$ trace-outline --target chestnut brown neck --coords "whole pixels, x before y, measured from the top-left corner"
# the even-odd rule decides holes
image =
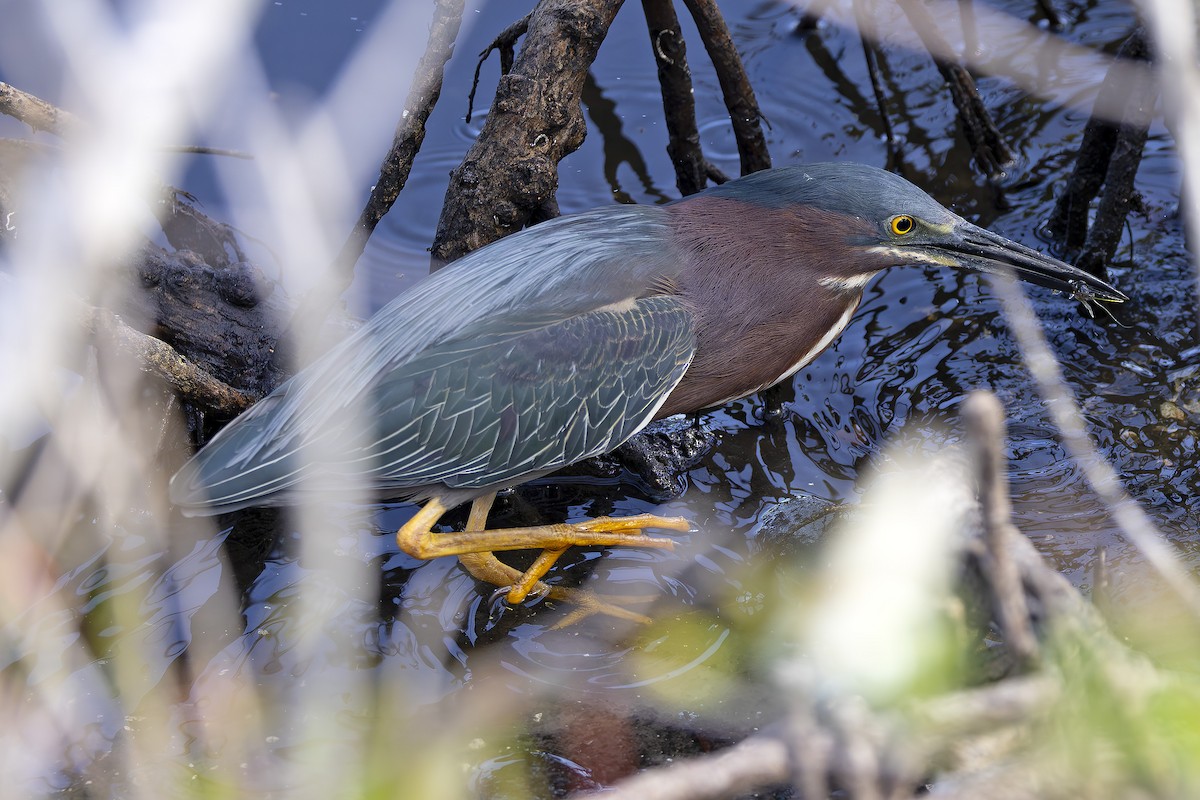
[[[704,409],[758,391],[790,375],[820,353],[843,328],[861,298],[862,286],[879,269],[863,268],[860,249],[852,259],[847,235],[870,236],[874,231],[863,221],[810,207],[768,208],[729,198],[702,196],[667,207],[672,229],[685,262],[675,280],[682,298],[694,312],[697,352],[685,376],[659,412],[658,417]]]

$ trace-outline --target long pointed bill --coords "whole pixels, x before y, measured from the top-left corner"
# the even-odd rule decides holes
[[[960,223],[954,230],[957,241],[947,244],[939,244],[931,248],[954,259],[961,268],[1014,276],[1032,283],[1065,292],[1084,303],[1095,301],[1118,303],[1126,301],[1128,297],[1104,281],[1075,267],[969,223]]]

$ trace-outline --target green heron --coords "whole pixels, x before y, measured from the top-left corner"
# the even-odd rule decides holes
[[[671,539],[647,536],[644,529],[688,529],[683,519],[648,515],[612,517],[528,528],[486,529],[487,516],[497,492],[614,448],[655,419],[721,405],[779,383],[816,358],[847,325],[870,278],[889,266],[930,265],[1009,274],[1091,301],[1123,302],[1127,297],[1099,278],[969,223],[896,174],[861,165],[829,163],[761,171],[666,205],[605,207],[544,222],[475,251],[390,302],[357,332],[222,429],[171,481],[171,500],[189,514],[212,514],[253,506],[285,504],[324,478],[355,478],[385,496],[425,503],[397,534],[400,549],[420,559],[457,555],[472,575],[508,590],[508,602],[519,602],[536,589],[604,611],[593,597],[546,586],[541,579],[566,547],[620,545],[670,548]],[[432,528],[448,509],[472,502],[465,531],[434,534]],[[524,573],[497,560],[494,551],[540,548],[541,554]]]

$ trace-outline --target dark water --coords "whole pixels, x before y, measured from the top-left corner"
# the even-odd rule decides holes
[[[423,563],[398,552],[391,534],[414,510],[408,505],[341,509],[327,521],[338,528],[337,551],[306,562],[286,520],[277,536],[246,522],[181,554],[162,553],[101,531],[102,546],[63,578],[87,616],[108,595],[135,597],[144,627],[132,630],[89,619],[94,648],[102,654],[132,635],[160,645],[141,685],[155,688],[180,663],[200,687],[232,671],[269,696],[287,697],[300,684],[328,683],[333,724],[317,732],[283,703],[276,713],[260,782],[270,787],[269,765],[315,737],[336,747],[360,739],[379,696],[398,698],[400,727],[449,718],[493,733],[463,758],[473,791],[504,796],[531,781],[533,793],[581,786],[604,777],[570,746],[572,725],[549,726],[539,713],[565,718],[578,705],[595,711],[589,722],[634,753],[687,753],[703,749],[769,718],[770,704],[751,687],[725,692],[718,677],[753,669],[737,660],[747,619],[770,611],[772,585],[747,579],[747,565],[804,555],[759,541],[763,521],[799,495],[855,503],[862,478],[892,441],[902,452],[933,452],[961,441],[958,407],[971,389],[990,388],[1009,411],[1009,468],[1017,524],[1052,562],[1085,589],[1100,548],[1107,549],[1117,598],[1147,594],[1138,555],[1124,541],[1059,443],[986,282],[975,276],[898,268],[869,285],[860,311],[833,347],[795,377],[779,418],[761,419],[758,399],[741,400],[702,419],[715,445],[682,479],[679,497],[663,498],[620,471],[539,482],[502,501],[499,512],[507,520],[651,511],[689,516],[701,533],[681,536],[677,551],[572,551],[550,577],[619,593],[661,596],[655,616],[679,623],[613,643],[606,627],[551,631],[558,612],[535,600],[512,610],[495,601],[449,558]],[[1199,368],[1191,271],[1172,209],[1177,200],[1176,153],[1161,122],[1153,128],[1138,183],[1146,211],[1134,214],[1118,258],[1137,262],[1114,269],[1116,284],[1134,298],[1111,320],[1090,321],[1066,298],[1029,290],[1094,436],[1133,494],[1193,567],[1198,562],[1194,367]],[[1032,99],[1005,78],[981,77],[978,88],[1019,157],[1005,207],[974,173],[941,77],[927,55],[884,46],[886,111],[901,143],[901,172],[966,217],[1030,245],[1068,172],[1100,74],[1088,63],[1036,64],[1039,32],[1026,39],[983,40],[983,63],[1012,64],[1049,99]],[[882,127],[857,35],[830,23],[798,34],[799,11],[781,2],[722,2],[770,125],[767,138],[776,164],[826,160],[887,161]],[[559,198],[564,213],[618,201],[655,204],[675,195],[653,64],[638,4],[628,3],[601,51],[587,99],[588,141],[562,164]],[[485,66],[472,123],[462,121],[476,53],[520,12],[512,3],[474,5],[409,185],[371,241],[350,297],[368,312],[422,277],[447,177],[481,127],[498,70],[494,59]],[[258,40],[272,85],[324,92],[338,66],[380,12],[376,4],[288,3],[268,6]],[[688,40],[705,153],[731,174],[738,168],[718,87],[698,41]],[[351,596],[332,581],[324,598],[337,624],[313,630],[296,611],[297,586],[345,562],[384,576],[377,597]],[[1132,11],[1117,1],[1063,4],[1069,40],[1110,51],[1132,24]],[[98,718],[80,762],[104,752],[116,735],[111,698],[92,696]],[[461,712],[486,694],[492,705],[513,703],[530,726],[513,733],[512,715]],[[243,608],[232,620],[206,609],[221,587],[235,585]],[[200,625],[221,626],[213,649],[197,653],[187,645]],[[998,7],[1038,25],[1035,3],[1005,2]],[[195,718],[182,701],[171,722],[185,737]],[[1163,419],[1159,406],[1169,399],[1186,411],[1184,419]],[[628,724],[649,706],[659,710],[653,725]],[[140,557],[105,558],[107,548],[134,548]],[[67,636],[73,620],[47,621]],[[228,559],[216,556],[228,536]]]

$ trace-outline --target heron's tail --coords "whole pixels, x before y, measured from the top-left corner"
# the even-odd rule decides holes
[[[271,395],[261,401],[245,414],[233,421],[187,462],[172,478],[169,489],[170,500],[187,516],[214,515],[247,507],[278,505],[287,491],[300,480],[299,469],[301,461],[294,449],[263,446],[265,442],[271,442],[264,429],[274,424],[270,406],[279,400],[277,395]]]

